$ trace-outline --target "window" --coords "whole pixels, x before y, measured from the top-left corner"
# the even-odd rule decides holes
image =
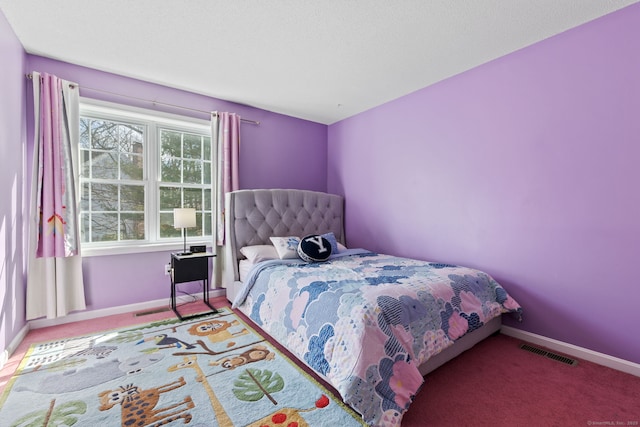
[[[188,229],[189,240],[207,241],[212,234],[212,201],[211,197],[212,165],[210,130],[207,122],[143,111],[129,107],[115,108],[111,106],[82,102],[80,116],[80,226],[83,249],[117,248],[124,249],[141,248],[181,242],[181,230],[173,228],[173,208],[188,207],[196,209],[197,227]]]
[[[181,232],[173,227],[173,207],[191,207],[196,209],[196,229],[189,229],[189,235],[211,236],[211,216],[212,212],[211,195],[211,141],[209,136],[175,130],[160,128],[160,177],[158,189],[160,200],[160,227],[159,232],[160,238],[173,237],[181,237]]]

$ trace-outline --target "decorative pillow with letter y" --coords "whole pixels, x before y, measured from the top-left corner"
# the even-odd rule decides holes
[[[301,239],[297,249],[299,257],[305,261],[310,262],[318,262],[327,260],[330,256],[332,252],[331,242],[325,238],[319,235],[310,235]]]

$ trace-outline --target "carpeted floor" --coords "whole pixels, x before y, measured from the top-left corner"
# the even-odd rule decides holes
[[[640,378],[584,361],[572,366],[519,349],[520,341],[502,334],[489,338],[427,376],[426,381],[403,420],[403,427],[430,426],[587,426],[591,425],[640,426]],[[125,326],[173,317],[172,311],[136,317],[130,313],[31,331],[0,373],[0,392],[12,375],[30,344],[68,336],[74,336],[94,331]],[[216,307],[229,305],[223,297],[211,300]]]
[[[640,378],[602,366],[580,360],[575,367],[520,349],[521,341],[504,335],[497,335],[489,338],[427,376],[425,384],[404,419],[403,426],[564,426],[587,426],[591,425],[640,426]]]

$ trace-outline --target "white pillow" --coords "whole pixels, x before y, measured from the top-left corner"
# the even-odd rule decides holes
[[[247,246],[240,249],[240,253],[246,257],[248,261],[252,263],[256,263],[268,260],[280,258],[277,251],[275,247],[271,245],[255,245],[253,246]]]
[[[338,252],[342,252],[347,250],[347,247],[343,245],[339,242],[337,242]]]
[[[288,236],[284,237],[269,237],[274,246],[280,259],[285,259],[298,258],[297,248],[300,241],[300,238],[296,236]]]

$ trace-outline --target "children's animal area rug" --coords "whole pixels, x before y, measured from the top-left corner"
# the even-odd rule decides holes
[[[185,321],[167,320],[85,336],[32,345],[0,400],[0,426],[150,426],[173,425],[206,426],[278,426],[287,427],[320,426],[351,426],[362,425],[360,417],[227,308],[217,314]]]

